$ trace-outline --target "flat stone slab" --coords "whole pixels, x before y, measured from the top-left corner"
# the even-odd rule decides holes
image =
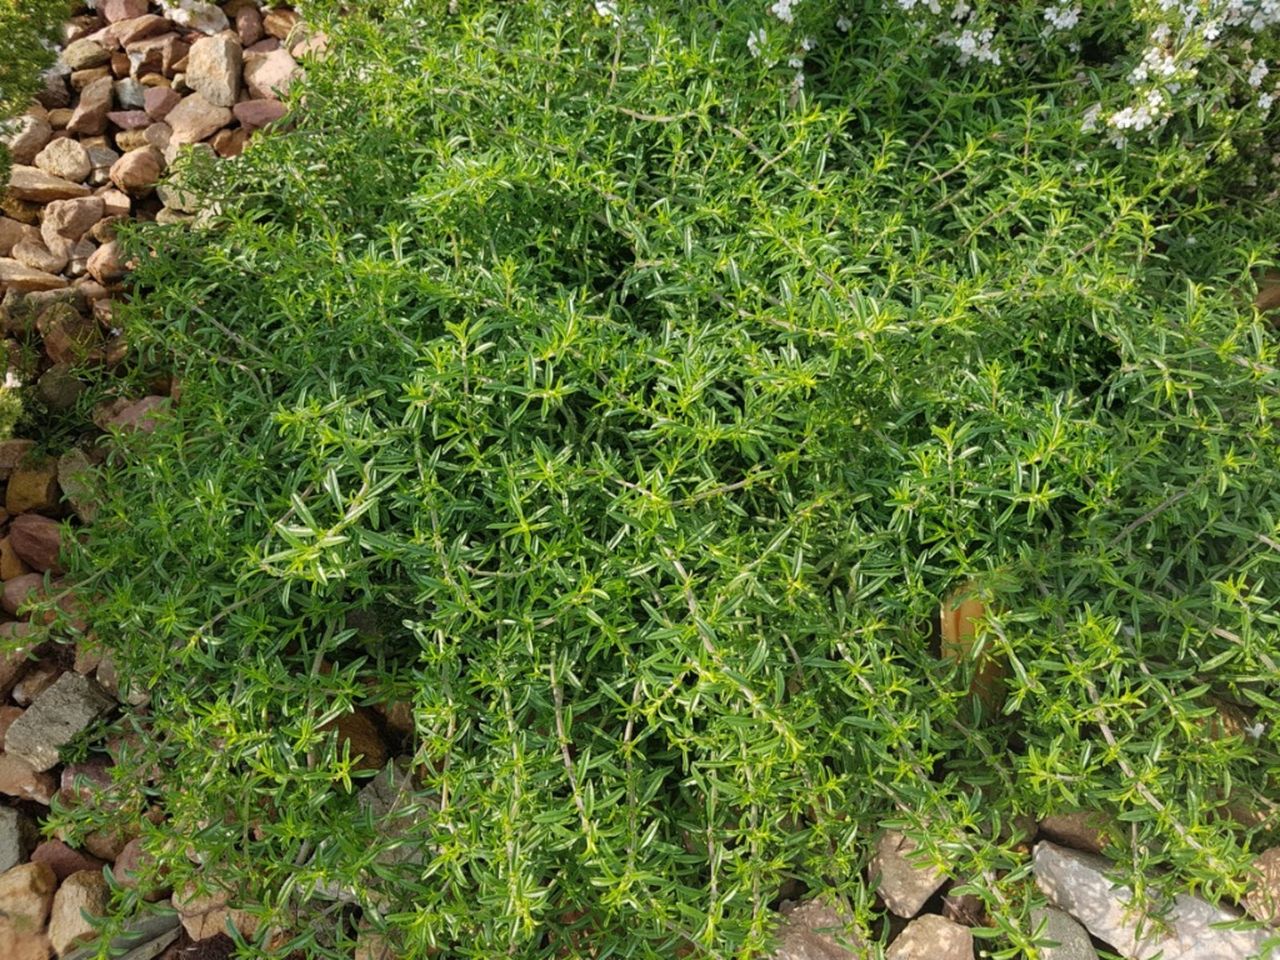
[[[19,292],[27,292],[44,291],[60,289],[68,285],[68,281],[59,276],[35,269],[11,258],[0,258],[0,285]]]
[[[1037,884],[1053,904],[1079,920],[1093,935],[1106,942],[1129,960],[1251,960],[1280,960],[1280,950],[1260,951],[1268,936],[1265,932],[1216,928],[1212,925],[1241,920],[1241,915],[1187,894],[1178,894],[1163,920],[1149,918],[1138,931],[1140,918],[1129,906],[1135,896],[1130,888],[1115,884],[1108,878],[1114,867],[1106,858],[1065,848],[1049,842],[1040,842],[1033,852],[1033,870]]]
[[[935,914],[926,914],[912,921],[893,942],[886,954],[886,960],[974,960],[973,935],[968,928]]]
[[[1274,847],[1265,851],[1256,858],[1253,865],[1257,873],[1256,881],[1242,903],[1245,910],[1256,919],[1280,927],[1280,847]]]
[[[782,911],[784,921],[777,930],[778,946],[767,960],[863,960],[865,947],[860,939],[848,932],[848,919],[825,899],[813,899],[802,903],[785,906]]]
[[[9,191],[14,198],[41,203],[88,196],[92,193],[88,187],[49,174],[37,167],[15,164],[11,169],[9,183]]]
[[[399,839],[411,832],[420,817],[413,812],[414,792],[412,780],[406,765],[402,761],[392,760],[358,793],[357,803],[361,810],[366,811],[378,822],[385,836]],[[376,860],[381,863],[423,863],[427,853],[420,844],[412,841],[405,841],[380,852]]]
[[[913,918],[945,880],[945,875],[928,866],[919,865],[910,858],[917,848],[915,842],[896,830],[886,830],[878,839],[868,870],[872,883],[876,885],[876,890],[891,912],[902,918]]]
[[[1040,935],[1040,941],[1053,944],[1038,947],[1041,960],[1098,960],[1098,956],[1093,946],[1087,930],[1069,914],[1052,906],[1035,908],[1031,911],[1032,929],[1038,929],[1043,922],[1044,927]]]
[[[119,960],[150,960],[162,953],[181,933],[179,916],[171,911],[131,921],[126,930],[111,941],[113,956],[119,956]],[[97,945],[75,949],[60,960],[90,960],[98,955]],[[120,956],[116,951],[127,951]]]
[[[5,751],[24,759],[37,771],[49,770],[59,762],[60,749],[97,719],[115,706],[115,701],[96,682],[70,670],[39,695],[23,715],[13,722],[6,734]]]

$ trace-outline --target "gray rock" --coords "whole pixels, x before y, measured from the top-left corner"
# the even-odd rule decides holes
[[[1031,913],[1032,929],[1037,930],[1043,924],[1038,940],[1056,945],[1044,945],[1039,947],[1040,960],[1099,960],[1087,931],[1070,915],[1052,906],[1033,908]]]
[[[1102,853],[1106,845],[1110,825],[1106,816],[1093,811],[1073,811],[1046,816],[1038,822],[1039,835],[1066,847],[1091,853]]]
[[[92,165],[86,150],[76,139],[61,137],[52,141],[41,150],[34,159],[35,166],[53,176],[62,178],[76,183],[84,181],[92,171]]]
[[[58,200],[86,197],[92,192],[86,187],[48,174],[36,167],[14,164],[10,170],[9,193],[17,199],[43,204]]]
[[[1112,945],[1120,955],[1134,960],[1232,960],[1263,956],[1269,960],[1280,960],[1280,950],[1272,950],[1264,955],[1260,952],[1267,935],[1259,931],[1216,929],[1212,925],[1239,920],[1241,915],[1187,894],[1178,894],[1163,920],[1151,917],[1139,928],[1140,915],[1130,907],[1134,894],[1130,888],[1114,884],[1108,877],[1114,866],[1104,857],[1071,850],[1049,842],[1040,842],[1033,852],[1033,870],[1037,884],[1055,906],[1071,914],[1098,938]]]
[[[114,700],[95,682],[72,671],[65,673],[51,686],[40,694],[29,708],[10,726],[5,739],[6,751],[25,760],[37,771],[46,771],[59,763],[59,749],[115,705]]]
[[[123,110],[138,110],[145,109],[145,98],[146,88],[137,80],[133,78],[126,78],[115,81],[114,87],[115,100]]]
[[[95,144],[85,148],[94,170],[108,170],[120,158],[121,154],[113,148],[100,144]]]
[[[74,71],[88,69],[106,64],[111,61],[112,53],[95,40],[87,38],[83,38],[75,41],[66,46],[62,52],[60,59],[70,70]]]
[[[1275,926],[1280,926],[1280,847],[1272,847],[1258,856],[1252,865],[1257,874],[1253,885],[1241,904],[1252,917]]]
[[[378,863],[390,865],[406,863],[417,864],[424,862],[427,850],[421,843],[406,836],[419,820],[420,804],[416,798],[408,761],[402,757],[389,761],[383,769],[358,792],[357,807],[377,824],[380,836],[386,839],[375,858]],[[310,892],[318,897],[347,902],[360,902],[361,896],[354,888],[331,880],[317,882]]]
[[[8,148],[14,163],[30,165],[35,157],[49,142],[53,135],[52,127],[44,119],[29,115],[24,115],[0,124],[0,142]]]
[[[186,214],[175,210],[171,208],[166,207],[157,212],[155,222],[161,225],[171,225],[194,222],[195,218],[194,215]]]
[[[38,398],[52,410],[62,412],[72,409],[84,391],[85,386],[74,374],[70,365],[64,364],[55,364],[38,378],[36,389]]]
[[[402,839],[420,819],[415,805],[415,791],[407,764],[393,759],[359,792],[357,799],[358,806],[378,822],[383,836],[397,840]],[[425,858],[425,850],[418,842],[410,841],[387,848],[378,854],[377,860],[382,863],[421,863]]]
[[[973,960],[973,936],[968,928],[935,914],[927,914],[912,921],[894,941],[885,955],[886,960]]]
[[[180,185],[178,178],[171,178],[170,182],[158,185],[156,192],[165,207],[183,213],[194,214],[200,210],[198,200],[194,194],[183,189]]]
[[[230,25],[226,16],[217,5],[199,0],[158,0],[163,15],[178,25],[207,34],[213,34],[228,29]]]
[[[112,109],[114,94],[114,79],[108,75],[99,78],[82,89],[79,102],[67,124],[66,131],[71,135],[100,136],[106,132],[108,125],[107,115]]]
[[[41,86],[35,97],[40,104],[49,109],[69,107],[71,98],[67,85],[66,78],[70,71],[63,64],[58,64],[41,74]]]
[[[121,960],[152,960],[166,949],[180,934],[180,920],[177,914],[169,912],[131,921],[126,931],[111,941],[112,955]],[[77,949],[61,958],[61,960],[90,960],[98,954],[97,946]],[[119,951],[129,951],[120,955]],[[165,906],[171,905],[166,901]]]
[[[81,449],[74,447],[58,458],[58,484],[81,520],[91,525],[97,514],[97,500],[93,491],[93,465]]]
[[[0,874],[27,860],[37,841],[38,831],[33,821],[22,813],[10,807],[0,807]]]
[[[913,918],[945,880],[944,874],[926,866],[918,866],[908,858],[918,848],[914,842],[897,831],[887,830],[878,839],[875,852],[869,866],[869,872],[872,883],[877,885],[877,891],[890,910],[899,917]]]
[[[848,933],[848,919],[825,899],[813,899],[800,904],[783,907],[783,921],[777,931],[778,945],[768,960],[863,960],[865,945],[857,935]]]
[[[66,286],[68,281],[55,275],[31,268],[16,259],[0,258],[0,285],[6,286],[12,291],[29,292],[55,290]]]
[[[59,957],[65,956],[73,947],[92,939],[95,932],[89,918],[103,917],[106,913],[110,895],[108,884],[102,873],[94,870],[81,870],[72,874],[63,881],[54,896],[49,922],[48,932],[49,940]]]
[[[229,109],[211,103],[199,93],[193,93],[185,98],[168,113],[166,121],[172,129],[171,143],[180,145],[193,143],[203,140],[232,121],[233,115]]]
[[[253,97],[260,99],[275,99],[288,92],[293,80],[300,74],[301,69],[294,58],[283,48],[266,53],[251,54],[245,57],[244,80]]]
[[[242,50],[239,40],[225,34],[199,39],[190,49],[186,74],[186,83],[213,105],[228,108],[236,104],[239,92],[242,67]]]

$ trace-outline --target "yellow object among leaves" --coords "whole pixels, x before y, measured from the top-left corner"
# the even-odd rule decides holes
[[[974,595],[974,584],[966,583],[952,590],[942,604],[940,611],[941,654],[944,659],[960,663],[974,658],[979,624],[986,618],[986,605]],[[969,691],[979,698],[988,712],[997,713],[1003,703],[1006,669],[1002,661],[992,655],[987,649],[978,654]]]

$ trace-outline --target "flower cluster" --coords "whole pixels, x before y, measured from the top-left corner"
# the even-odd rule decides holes
[[[1220,119],[1241,106],[1267,114],[1280,94],[1280,71],[1273,73],[1266,57],[1253,48],[1266,32],[1280,24],[1280,0],[1133,0],[1127,15],[1137,27],[1138,41],[1098,72],[1113,79],[1098,102],[1084,109],[1083,129],[1097,131],[1119,148],[1135,133],[1153,137],[1176,116],[1216,114]],[[951,49],[960,64],[999,66],[1007,62],[1023,62],[1038,49],[1063,48],[1074,54],[1089,33],[1107,25],[1105,18],[1116,13],[1078,0],[1052,0],[1015,10],[997,0],[894,0],[897,9],[936,46]],[[786,28],[795,27],[800,0],[766,0],[766,14]],[[784,48],[778,52],[796,72],[794,87],[803,87],[803,50],[787,55]],[[753,56],[760,57],[766,35],[763,27],[751,33],[746,42]],[[837,14],[836,29],[846,34],[853,28],[853,8]]]
[[[799,48],[786,58],[788,67],[795,71],[792,82],[792,89],[796,94],[805,87],[805,55],[816,47],[816,42],[812,37],[806,36],[799,41]],[[794,8],[801,0],[775,0],[768,6],[768,12],[784,24],[793,24],[795,19]],[[746,43],[749,51],[753,58],[761,58],[768,39],[766,30],[762,27],[749,33]],[[851,25],[847,19],[841,16],[840,21],[846,25],[838,27],[845,33]]]
[[[1105,128],[1113,145],[1124,147],[1131,132],[1154,134],[1182,110],[1191,107],[1229,109],[1231,95],[1250,102],[1263,113],[1270,112],[1278,87],[1264,88],[1270,70],[1265,58],[1255,58],[1250,54],[1259,35],[1280,23],[1280,0],[1147,0],[1137,8],[1149,27],[1141,53],[1128,75],[1131,101],[1108,110],[1104,106],[1086,118],[1087,125]],[[1209,90],[1217,90],[1216,101]]]
[[[1070,31],[1078,25],[1082,10],[1079,3],[1072,5],[1066,2],[1061,2],[1056,6],[1052,6],[1045,9],[1044,18],[1048,24],[1051,31]]]

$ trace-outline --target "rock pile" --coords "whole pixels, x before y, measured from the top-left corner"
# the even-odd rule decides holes
[[[125,219],[186,223],[200,214],[190,196],[167,178],[182,152],[196,151],[224,159],[239,155],[253,134],[285,116],[281,97],[301,71],[300,59],[323,50],[324,37],[310,35],[294,10],[250,0],[96,0],[65,23],[60,59],[26,114],[0,129],[14,165],[0,198],[0,317],[10,373],[52,411],[72,411],[85,390],[84,371],[118,365],[127,354],[127,340],[112,316],[128,270],[114,234]],[[146,691],[133,688],[77,621],[75,592],[65,580],[63,546],[74,525],[94,520],[93,473],[103,454],[97,445],[51,456],[32,439],[0,441],[0,639],[16,649],[0,655],[0,957],[11,960],[79,959],[93,930],[86,917],[104,912],[109,894],[102,868],[110,863],[118,880],[129,886],[144,860],[139,823],[118,822],[69,845],[70,836],[41,841],[39,825],[55,795],[68,803],[110,803],[113,778],[108,757],[67,764],[65,749],[80,733],[125,705],[145,714]],[[175,958],[197,936],[208,938],[206,956],[219,956],[229,914],[160,889],[145,894],[180,911],[143,924],[119,946]],[[168,384],[158,384],[155,396],[119,399],[94,411],[94,425],[106,432],[152,431],[172,400]]]
[[[192,220],[198,212],[187,194],[162,179],[184,149],[229,159],[241,153],[251,135],[285,115],[281,98],[302,69],[297,58],[323,50],[324,37],[311,35],[291,8],[262,8],[256,0],[230,0],[221,6],[192,0],[103,0],[66,23],[61,57],[28,112],[4,129],[14,164],[0,208],[0,286],[5,312],[1,319],[12,357],[15,343],[38,332],[50,363],[60,371],[50,377],[50,393],[66,381],[66,368],[75,363],[120,362],[126,351],[120,332],[111,322],[110,302],[127,270],[115,238],[116,226],[126,218],[172,223]],[[58,311],[22,307],[28,293],[63,291]]]
[[[1033,879],[1048,905],[1032,911],[1029,933],[1036,936],[1042,960],[1098,960],[1100,948],[1130,960],[1280,960],[1280,948],[1264,948],[1264,944],[1280,935],[1278,930],[1241,929],[1242,921],[1254,920],[1280,927],[1280,847],[1265,852],[1256,859],[1251,891],[1238,910],[1185,893],[1147,917],[1133,907],[1133,890],[1112,883],[1113,865],[1098,852],[1106,848],[1112,825],[1096,814],[1079,811],[1028,822],[1018,848],[1031,852]],[[945,892],[956,883],[932,864],[919,862],[915,843],[896,831],[886,830],[877,838],[866,876],[886,914],[885,935],[872,938],[885,946],[886,960],[975,960],[975,943],[970,928],[986,924],[981,902]],[[880,955],[839,904],[822,898],[799,902],[783,901],[778,930],[779,944],[769,960],[861,960]]]

